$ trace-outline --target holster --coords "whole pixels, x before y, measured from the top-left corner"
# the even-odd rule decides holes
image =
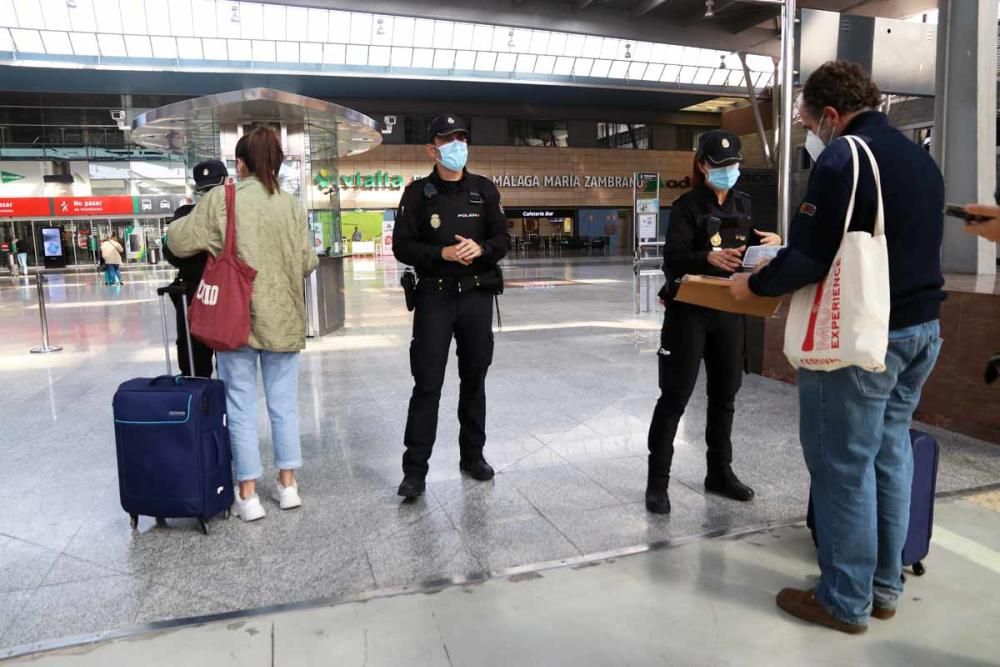
[[[412,312],[415,308],[416,300],[417,278],[415,273],[412,268],[407,268],[404,272],[401,278],[401,287],[403,288],[406,306],[408,311]]]

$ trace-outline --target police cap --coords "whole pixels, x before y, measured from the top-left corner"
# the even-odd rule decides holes
[[[222,184],[228,176],[228,171],[224,163],[218,160],[211,160],[201,162],[194,167],[193,174],[196,186],[196,190],[203,191],[215,186]]]
[[[726,130],[712,130],[702,135],[698,141],[697,157],[716,167],[729,165],[743,160],[741,153],[741,142],[738,136]]]
[[[469,133],[465,124],[459,116],[451,114],[444,114],[434,119],[430,125],[428,141],[433,144],[435,137],[444,137],[457,132],[463,133],[468,137]]]

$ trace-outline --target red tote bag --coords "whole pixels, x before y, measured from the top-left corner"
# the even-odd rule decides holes
[[[235,205],[236,191],[234,182],[230,178],[225,185],[227,227],[223,251],[216,257],[209,257],[203,276],[189,310],[190,333],[215,351],[231,351],[247,345],[251,331],[250,308],[253,285],[257,271],[242,260],[236,250],[236,222]]]

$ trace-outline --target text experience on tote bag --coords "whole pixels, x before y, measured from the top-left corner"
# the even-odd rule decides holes
[[[832,371],[853,365],[872,372],[884,372],[888,340],[890,301],[888,254],[884,225],[884,208],[879,168],[868,145],[856,136],[844,136],[850,145],[853,173],[853,186],[844,224],[844,232],[840,246],[829,272],[819,283],[802,288],[793,295],[785,330],[784,353],[792,367],[818,371]],[[860,169],[858,146],[871,164],[877,195],[877,212],[873,233],[862,231],[848,231],[854,210]]]

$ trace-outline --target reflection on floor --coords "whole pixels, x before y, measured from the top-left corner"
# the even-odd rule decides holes
[[[122,289],[102,286],[96,274],[49,275],[51,341],[66,350],[46,357],[26,354],[39,337],[34,285],[0,278],[0,355],[2,458],[0,496],[0,647],[10,647],[162,620],[322,598],[341,599],[379,589],[410,586],[445,577],[480,576],[523,565],[560,560],[636,545],[792,520],[805,513],[806,475],[797,443],[797,405],[793,388],[751,375],[738,400],[736,470],[759,491],[754,504],[738,505],[703,494],[704,384],[700,384],[680,430],[672,487],[673,515],[651,518],[642,507],[647,423],[656,397],[657,314],[632,318],[631,267],[619,259],[593,257],[575,261],[533,260],[509,265],[507,275],[516,280],[559,279],[579,283],[556,289],[512,290],[501,299],[504,323],[489,381],[489,457],[501,472],[493,483],[478,484],[459,477],[456,422],[457,371],[450,363],[428,496],[415,505],[400,505],[395,495],[410,380],[407,361],[409,321],[398,285],[400,269],[392,262],[354,261],[348,265],[348,329],[310,344],[302,361],[302,423],[307,466],[299,477],[306,506],[287,514],[268,503],[269,517],[255,525],[216,520],[211,537],[202,537],[190,522],[174,521],[162,529],[146,518],[134,534],[118,504],[110,397],[123,379],[163,373],[155,285],[171,278],[168,271],[133,272]],[[1000,447],[940,432],[944,449],[940,485],[944,491],[1000,482]]]
[[[542,570],[516,576],[346,604],[306,606],[281,612],[232,618],[27,658],[25,663],[42,667],[96,667],[167,664],[297,665],[435,666],[470,665],[481,667],[576,665],[733,665],[814,666],[869,665],[910,667],[916,665],[982,666],[999,664],[995,634],[1000,605],[1000,514],[963,500],[939,502],[935,541],[925,577],[910,577],[896,617],[890,621],[871,620],[868,635],[853,638],[793,619],[775,607],[774,592],[785,586],[810,586],[816,579],[815,553],[808,533],[801,525],[747,533],[729,539],[699,540],[678,547],[591,561],[584,566]]]

